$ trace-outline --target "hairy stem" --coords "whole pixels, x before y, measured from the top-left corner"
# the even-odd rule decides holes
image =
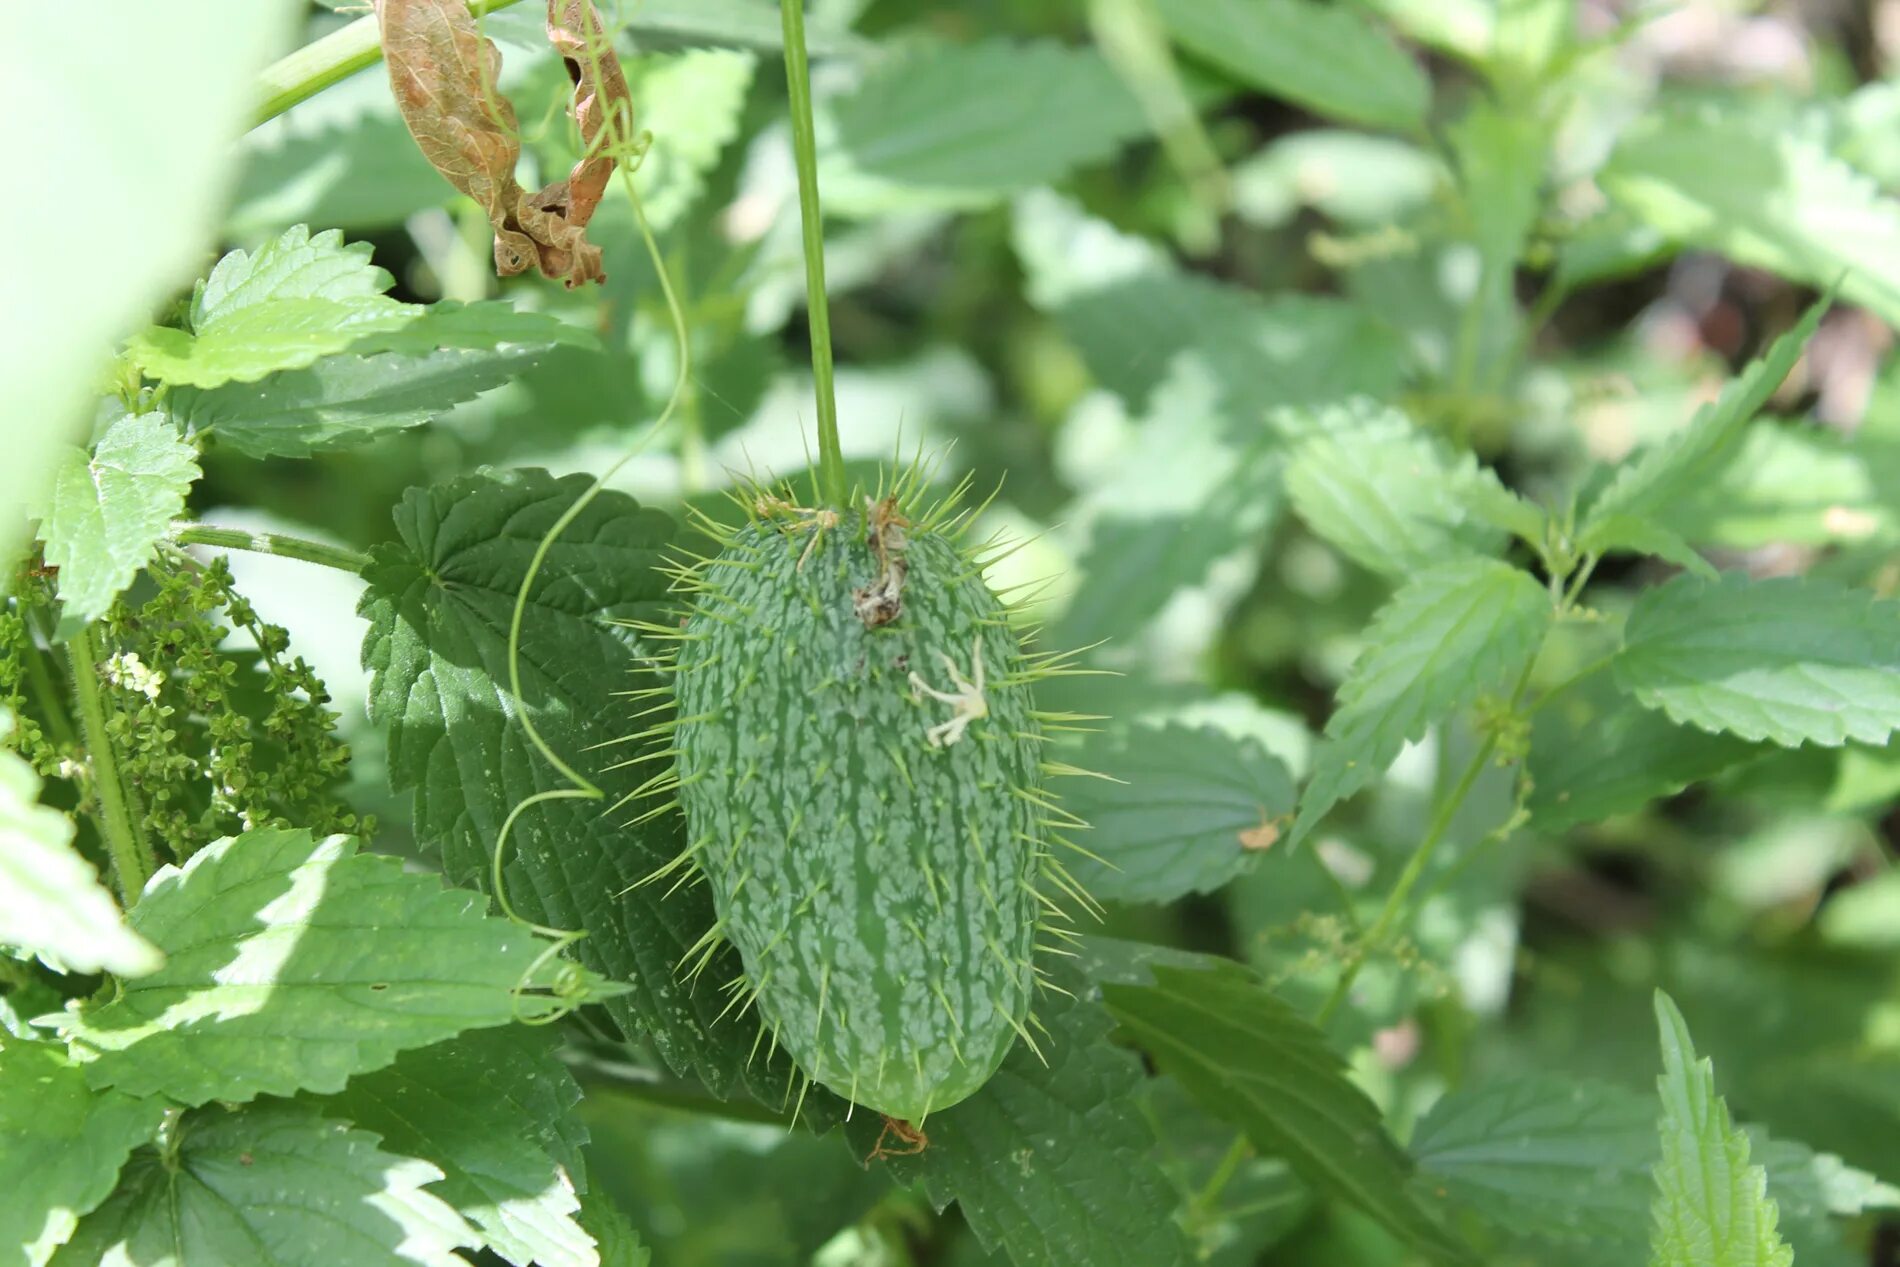
[[[173,527],[172,541],[180,546],[199,545],[248,551],[309,562],[356,574],[369,565],[370,557],[362,552],[283,534],[232,529],[199,524],[180,524]]]
[[[808,317],[817,411],[821,493],[825,501],[842,508],[847,492],[838,426],[833,373],[833,356],[824,269],[823,228],[816,169],[816,145],[802,0],[782,0],[781,8],[793,144],[796,164],[808,298]]]
[[[260,100],[252,126],[266,122],[328,87],[381,60],[380,27],[373,13],[298,49],[266,68],[260,75]],[[477,17],[512,6],[520,0],[469,0],[469,11]]]
[[[155,858],[132,812],[118,766],[117,756],[107,731],[106,704],[98,683],[99,645],[92,627],[88,627],[67,643],[75,702],[93,775],[94,793],[98,804],[97,817],[114,874],[115,883],[124,905],[129,908],[137,899],[155,867]]]

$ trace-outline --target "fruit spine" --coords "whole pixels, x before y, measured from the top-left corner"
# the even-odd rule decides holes
[[[679,804],[688,819],[688,848],[653,878],[706,879],[720,920],[684,964],[696,972],[723,938],[740,950],[745,976],[728,984],[735,1006],[757,1003],[763,1035],[785,1048],[808,1078],[893,1119],[913,1123],[968,1096],[985,1082],[1019,1037],[1029,1044],[1037,930],[1069,937],[1042,881],[1087,902],[1048,850],[1071,820],[1044,789],[1047,775],[1068,770],[1043,761],[1044,730],[1068,720],[1036,711],[1030,683],[1064,666],[1023,652],[1007,608],[982,577],[991,562],[960,547],[970,514],[955,511],[964,490],[921,512],[915,468],[890,496],[860,497],[861,508],[840,511],[796,506],[784,492],[752,488],[736,498],[749,520],[735,531],[707,523],[723,548],[682,568],[675,579],[692,604],[684,626],[643,626],[650,635],[673,642],[677,716],[661,725],[676,763],[635,795],[671,797],[648,814]]]

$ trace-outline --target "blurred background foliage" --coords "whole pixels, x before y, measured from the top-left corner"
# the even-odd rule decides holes
[[[985,526],[1032,542],[1001,566],[1001,583],[1039,581],[1045,637],[1120,675],[1063,681],[1052,704],[1114,719],[1090,755],[1112,766],[1116,743],[1164,752],[1192,793],[1169,827],[1244,842],[1165,905],[1110,906],[1109,933],[1239,956],[1309,1010],[1333,983],[1351,916],[1376,909],[1441,789],[1476,742],[1454,725],[1418,746],[1296,853],[1273,847],[1316,734],[1365,625],[1396,579],[1289,509],[1303,487],[1269,413],[1365,395],[1392,402],[1561,513],[1587,469],[1672,430],[1846,269],[1844,299],[1742,448],[1670,522],[1720,567],[1831,574],[1890,593],[1900,584],[1900,364],[1891,353],[1900,300],[1900,5],[1890,0],[1340,0],[1302,5],[1301,44],[1250,0],[812,0],[812,35],[843,444],[853,459],[943,451],[939,477],[1002,486]],[[1588,1075],[1647,1095],[1656,1070],[1649,987],[1679,999],[1739,1116],[1890,1178],[1900,1174],[1900,873],[1894,870],[1900,754],[1858,746],[1797,750],[1609,726],[1589,675],[1535,718],[1528,816],[1514,816],[1511,774],[1494,770],[1468,801],[1407,938],[1372,964],[1332,1028],[1402,1137],[1445,1089],[1524,1071]],[[595,332],[603,349],[558,348],[503,387],[368,446],[298,462],[208,450],[193,509],[208,522],[376,544],[402,491],[486,464],[597,471],[658,411],[677,364],[663,304],[623,203],[610,199],[595,222],[610,281],[578,292],[492,278],[487,225],[415,153],[379,73],[361,74],[254,132],[223,245],[248,246],[298,222],[368,240],[407,300],[506,298]],[[750,474],[801,471],[811,411],[798,232],[776,14],[770,0],[607,0],[654,148],[638,175],[690,320],[693,371],[678,443],[638,458],[617,482],[647,503],[675,509]],[[667,1266],[990,1262],[957,1221],[861,1169],[845,1149],[683,1095],[678,1109],[620,1090],[605,1057],[589,1066],[590,1173],[622,1203]],[[409,815],[390,797],[366,711],[352,579],[270,557],[233,555],[238,586],[329,683],[355,756],[350,801],[400,851]],[[1210,1263],[1352,1264],[1405,1262],[1388,1235],[1352,1212],[1315,1206],[1278,1161],[1254,1159],[1183,1217]],[[568,86],[528,3],[488,17],[521,116],[531,185],[573,161],[559,111]],[[1151,1109],[1182,1193],[1201,1194],[1231,1135],[1158,1080]],[[1865,1221],[1801,1262],[1897,1262],[1893,1231]],[[1590,602],[1616,611],[1666,566],[1614,559],[1598,571]],[[1604,650],[1584,626],[1543,659],[1539,689],[1560,683]],[[1636,1261],[1602,1240],[1582,1254],[1498,1261]],[[311,36],[356,14],[313,5]]]

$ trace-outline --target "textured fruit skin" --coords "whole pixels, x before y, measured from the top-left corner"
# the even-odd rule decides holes
[[[1001,604],[951,538],[923,528],[908,534],[901,614],[868,629],[853,598],[875,582],[884,566],[867,537],[867,513],[846,512],[829,528],[808,520],[765,520],[743,529],[699,574],[705,589],[684,631],[678,662],[680,796],[725,935],[738,947],[765,1028],[814,1081],[896,1119],[915,1122],[968,1096],[987,1080],[1021,1031],[1032,994],[1040,838],[1040,740],[1022,653]],[[957,692],[944,656],[972,683],[980,645],[987,716],[973,717],[956,740],[933,746],[928,732],[955,717],[958,708],[914,689],[911,674],[944,693]]]

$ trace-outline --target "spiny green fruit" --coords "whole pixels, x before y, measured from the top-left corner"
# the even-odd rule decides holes
[[[968,1096],[986,1081],[1025,1027],[1036,977],[1031,961],[1043,906],[1039,878],[1065,884],[1045,845],[1062,818],[1044,789],[1043,716],[1034,711],[1029,683],[1050,665],[1023,653],[1004,604],[989,589],[946,507],[911,520],[898,496],[842,512],[805,509],[756,489],[743,500],[752,522],[723,536],[723,551],[683,574],[694,605],[677,637],[677,786],[692,841],[676,865],[696,867],[711,886],[722,935],[739,948],[746,976],[728,987],[759,1008],[762,1026],[812,1080],[889,1117],[913,1123]]]

